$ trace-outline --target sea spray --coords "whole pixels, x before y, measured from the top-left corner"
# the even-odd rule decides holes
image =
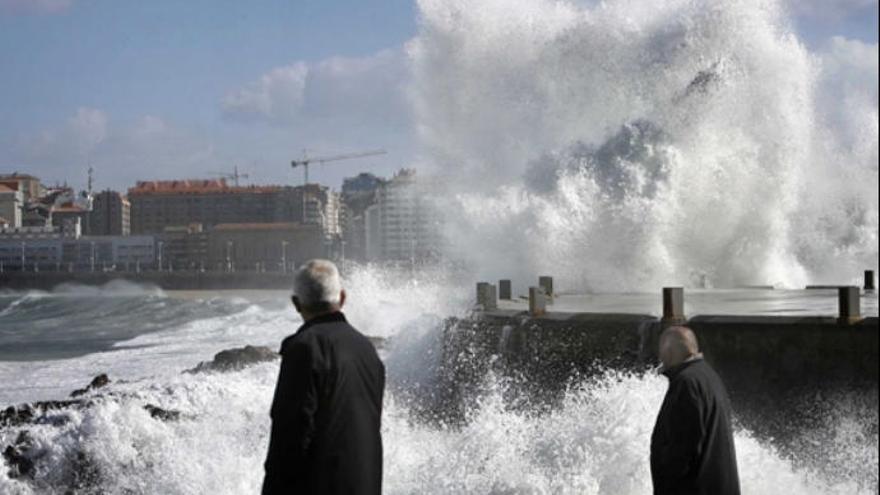
[[[436,199],[447,220],[448,256],[466,261],[481,278],[531,278],[538,273],[551,273],[570,290],[611,292],[656,289],[664,285],[727,287],[754,284],[796,287],[819,280],[849,280],[877,260],[878,205],[876,64],[845,56],[860,47],[839,39],[824,53],[812,53],[796,38],[783,3],[771,0],[691,1],[616,0],[601,2],[573,2],[554,0],[484,0],[479,2],[423,0],[419,3],[420,30],[408,47],[413,66],[412,96],[424,161],[447,187]],[[840,84],[841,76],[858,70],[867,84]],[[843,98],[847,112],[835,104]],[[876,46],[861,51],[876,55]]]
[[[548,413],[509,408],[503,398],[503,382],[488,377],[486,392],[463,426],[417,422],[395,392],[388,393],[382,431],[385,442],[385,493],[602,494],[651,494],[647,447],[656,411],[667,385],[663,377],[611,373],[571,389],[560,407]],[[200,494],[207,493],[229,494],[258,492],[269,426],[268,411],[277,366],[262,364],[245,370],[226,374],[182,375],[162,384],[143,381],[115,386],[116,394],[132,393],[128,398],[104,398],[87,410],[55,413],[53,421],[28,427],[33,441],[29,451],[39,466],[33,480],[8,478],[4,461],[0,461],[0,490],[4,493],[62,493],[79,483],[79,492]],[[812,469],[801,468],[744,430],[736,435],[743,490],[747,493],[857,494],[870,492],[870,480],[829,481]],[[141,406],[148,401],[183,413],[182,420],[163,422],[151,417]],[[17,432],[6,430],[0,437],[4,445]]]

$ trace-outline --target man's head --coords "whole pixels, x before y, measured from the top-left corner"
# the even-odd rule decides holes
[[[292,302],[305,321],[321,315],[340,310],[344,304],[346,295],[341,283],[339,272],[335,264],[330,261],[321,259],[315,259],[309,261],[297,270],[294,276]]]
[[[658,353],[664,369],[669,369],[674,367],[699,354],[699,348],[696,336],[690,328],[683,326],[674,326],[667,329],[661,334]]]

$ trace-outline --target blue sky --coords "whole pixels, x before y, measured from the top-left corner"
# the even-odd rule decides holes
[[[418,33],[417,7],[409,0],[286,0],[237,1],[227,0],[153,0],[148,2],[113,0],[0,0],[0,171],[31,171],[49,182],[64,181],[81,187],[89,163],[96,167],[99,186],[124,189],[137,179],[197,177],[236,166],[250,173],[252,182],[301,182],[301,176],[288,169],[287,162],[309,147],[314,155],[385,147],[389,155],[313,169],[312,178],[338,188],[342,178],[366,169],[385,175],[414,162],[416,147],[405,92],[406,70],[404,44]],[[877,44],[877,0],[806,0],[791,5],[798,34],[807,46],[820,48],[833,35],[873,44]]]

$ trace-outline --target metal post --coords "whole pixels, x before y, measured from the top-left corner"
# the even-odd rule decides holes
[[[663,315],[662,320],[664,324],[683,324],[686,320],[684,309],[684,289],[681,287],[665,287],[662,289],[663,303]]]
[[[862,320],[860,312],[860,289],[855,286],[838,287],[839,309],[839,315],[838,322],[845,325],[855,323]]]
[[[22,240],[21,245],[21,271],[23,272],[25,271],[26,259],[25,251],[26,247],[26,242]]]
[[[340,248],[341,254],[340,263],[340,267],[344,275],[345,271],[345,262],[346,264],[345,255],[345,246],[346,242],[344,238],[340,237]]]
[[[497,295],[495,286],[485,282],[477,283],[477,304],[482,307],[483,310],[493,310],[497,309]]]
[[[287,272],[286,248],[287,250],[288,241],[281,240],[282,250],[281,256],[282,272],[285,273]]]
[[[533,316],[540,316],[546,314],[546,306],[547,300],[544,288],[539,286],[540,287],[529,287],[529,313]]]
[[[512,300],[512,291],[511,280],[505,279],[499,281],[499,300]]]
[[[226,259],[227,265],[227,272],[232,272],[232,264],[231,257],[232,241],[227,241],[226,245],[227,249]]]
[[[96,263],[95,254],[95,243],[96,242],[92,241],[90,243],[91,249],[90,264],[90,268],[91,272],[95,272],[95,261]]]
[[[163,241],[159,241],[158,244],[159,249],[158,250],[158,271],[162,272],[162,261],[164,248],[164,244]]]

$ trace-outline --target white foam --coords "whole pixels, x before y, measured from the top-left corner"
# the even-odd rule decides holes
[[[420,0],[420,31],[408,48],[414,65],[413,96],[423,159],[448,186],[437,200],[448,226],[449,253],[468,262],[479,278],[532,278],[539,273],[555,274],[559,288],[611,292],[657,289],[664,285],[698,286],[705,278],[715,286],[768,285],[802,288],[805,283],[842,282],[876,265],[878,253],[878,144],[876,74],[876,44],[848,58],[838,53],[856,49],[840,39],[824,58],[808,50],[795,35],[781,3],[773,0],[693,1],[612,0],[600,2],[572,2],[552,0]],[[861,74],[855,83],[840,78],[849,73]]]

